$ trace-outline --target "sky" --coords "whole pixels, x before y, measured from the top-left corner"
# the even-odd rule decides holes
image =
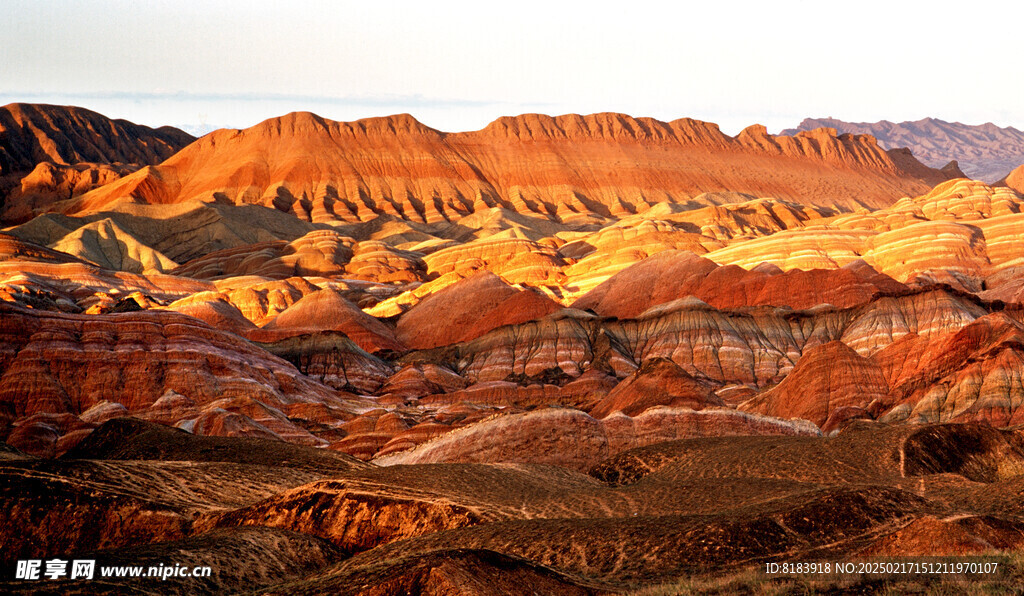
[[[152,126],[173,125],[201,132],[220,127],[243,128],[292,111],[310,111],[337,121],[408,112],[426,125],[445,131],[477,130],[502,115],[618,112],[667,120],[689,117],[717,123],[729,135],[758,122],[773,132],[796,125],[805,117],[833,117],[849,121],[912,120],[930,117],[976,125],[987,122],[1024,129],[1024,77],[1020,76],[1022,51],[1018,37],[1000,24],[1022,22],[1024,4],[1000,2],[825,2],[796,0],[657,2],[390,2],[98,0],[0,0],[0,105],[18,101],[82,106],[110,116]]]

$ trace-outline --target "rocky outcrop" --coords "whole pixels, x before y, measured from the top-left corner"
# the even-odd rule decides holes
[[[256,329],[256,325],[246,318],[244,314],[222,294],[216,293],[201,292],[191,296],[173,302],[165,308],[200,320],[217,329],[229,331],[243,336],[247,333]]]
[[[547,318],[497,330],[455,348],[454,352],[441,355],[459,362],[456,371],[472,380],[503,380],[509,373],[534,378],[577,377],[591,365],[615,372],[620,378],[633,373],[638,364],[655,357],[669,358],[693,377],[712,381],[765,385],[780,382],[806,350],[838,339],[862,356],[869,356],[910,332],[930,336],[960,329],[989,311],[974,297],[939,288],[881,297],[848,310],[825,307],[804,311],[766,307],[733,311],[716,309],[692,297],[653,307],[633,320],[604,320],[580,311],[566,309]]]
[[[377,393],[392,374],[392,368],[387,363],[369,354],[341,331],[310,331],[290,333],[281,339],[257,341],[252,337],[256,344],[271,353],[291,363],[303,374],[333,388],[367,394]]]
[[[20,178],[15,186],[8,191],[3,206],[3,220],[11,222],[27,221],[41,211],[45,211],[55,203],[82,194],[119,179],[128,174],[138,170],[140,166],[135,164],[113,163],[79,163],[67,164],[42,161],[26,174],[18,173],[11,174],[5,178]],[[0,169],[0,181],[4,178]]]
[[[389,378],[385,386],[381,388],[381,395],[404,399],[413,398],[419,398],[434,394],[446,394],[466,388],[468,382],[449,369],[433,364],[424,364],[420,365],[408,365],[404,366]]]
[[[724,248],[710,252],[705,257],[719,264],[735,264],[749,269],[766,262],[774,264],[785,270],[819,268],[830,269],[847,265],[861,259],[878,271],[904,283],[933,272],[963,279],[969,287],[985,276],[1003,269],[1021,264],[1020,257],[1009,248],[1018,240],[1016,230],[1021,219],[1022,198],[1011,189],[990,187],[982,183],[965,180],[954,180],[939,185],[921,197],[902,199],[890,207],[873,212],[836,216],[825,226],[790,230],[744,242],[735,242]]]
[[[214,290],[212,284],[161,274],[143,275],[109,271],[61,253],[53,251],[28,260],[21,257],[0,262],[0,283],[14,302],[32,301],[34,297],[57,305],[56,310],[68,310],[78,312],[92,308],[96,311],[105,312],[129,296],[144,297],[143,302],[165,304],[199,293]]]
[[[178,264],[161,253],[148,247],[108,218],[82,227],[51,244],[51,248],[73,255],[110,270],[134,273],[164,273],[176,268]]]
[[[294,529],[326,539],[349,553],[359,552],[390,542],[413,536],[476,524],[482,521],[478,513],[458,503],[438,503],[432,496],[424,499],[409,495],[397,495],[367,494],[345,481],[324,481],[291,490],[249,507],[232,511],[200,522],[201,527],[213,524],[224,526],[254,525]]]
[[[6,233],[0,233],[0,262],[11,261],[53,263],[74,263],[85,264],[80,258],[30,242],[25,241]]]
[[[891,380],[893,398],[901,403],[886,414],[883,419],[893,421],[933,422],[944,421],[984,421],[996,426],[1017,425],[1024,415],[1017,406],[1024,397],[1024,386],[1018,373],[1020,364],[1024,359],[1024,328],[1019,319],[1003,313],[996,313],[978,319],[968,326],[929,341],[914,337],[898,345],[894,344],[878,354],[877,359]]]
[[[135,203],[120,204],[111,210],[78,217],[70,217],[54,214],[44,214],[10,229],[9,233],[23,240],[43,245],[49,245],[85,226],[108,219],[142,243],[177,263],[184,263],[210,253],[220,250],[278,241],[291,242],[318,229],[314,225],[273,209],[250,205],[229,205],[222,203],[203,203],[192,201],[179,204],[157,206]],[[311,246],[305,246],[306,252],[316,251],[316,242]]]
[[[424,259],[430,273],[437,276],[453,273],[467,276],[481,270],[493,273],[513,283],[528,283],[532,285],[559,284],[559,269],[567,264],[555,248],[524,239],[498,239],[492,238],[440,250],[429,255]]]
[[[220,292],[198,293],[192,296],[191,300],[225,300],[237,308],[247,320],[258,326],[266,325],[306,296],[318,292],[321,288],[303,278],[297,277],[276,281],[267,281],[261,278],[241,277],[215,286]]]

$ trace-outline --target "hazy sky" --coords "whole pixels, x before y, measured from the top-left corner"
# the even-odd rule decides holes
[[[1003,2],[815,2],[798,0],[580,3],[558,2],[389,2],[88,0],[60,2],[0,0],[0,104],[16,101],[74,104],[138,123],[245,127],[291,111],[306,110],[340,121],[407,111],[426,124],[447,131],[479,129],[500,115],[536,112],[553,114],[613,111],[668,120],[687,116],[715,122],[732,135],[751,123],[763,123],[772,131],[795,125],[803,118],[832,116],[850,121],[914,120],[929,116],[976,125],[987,121],[1024,128],[1024,79],[1021,75],[1022,44],[1014,31],[1024,15],[1020,4]]]

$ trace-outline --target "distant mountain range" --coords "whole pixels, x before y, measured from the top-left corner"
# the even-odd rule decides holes
[[[952,160],[956,160],[961,170],[973,178],[988,182],[998,181],[1019,165],[1024,164],[1024,132],[1011,127],[1002,128],[990,123],[975,125],[948,122],[933,118],[896,123],[885,120],[873,123],[852,123],[830,118],[808,118],[803,120],[797,128],[782,131],[781,135],[790,135],[823,127],[835,128],[839,133],[870,134],[886,149],[908,147],[917,159],[929,166],[940,168]]]

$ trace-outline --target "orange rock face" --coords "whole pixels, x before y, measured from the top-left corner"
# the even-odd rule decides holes
[[[885,419],[896,421],[985,421],[996,426],[1016,425],[1024,416],[1015,405],[1024,393],[1017,371],[1020,362],[1024,361],[1024,353],[1019,346],[1024,337],[1024,329],[1019,311],[1004,313],[995,313],[978,319],[959,330],[928,339],[914,338],[888,347],[875,357],[889,380],[892,398],[901,403],[886,414]]]
[[[137,171],[138,167],[120,163],[114,164],[81,163],[67,164],[45,161],[39,163],[28,173],[21,178],[18,185],[9,192],[4,202],[3,219],[9,221],[26,221],[39,212],[45,210],[55,202],[69,199],[119,179],[132,172]]]
[[[199,319],[217,329],[230,331],[243,336],[250,331],[256,329],[255,325],[243,315],[241,311],[224,297],[216,294],[211,295],[204,292],[174,302],[167,306],[168,310],[172,310]]]
[[[715,125],[687,119],[667,123],[615,114],[552,117],[533,115],[499,119],[479,132],[446,134],[426,127],[407,115],[342,123],[329,121],[308,113],[294,113],[242,131],[221,131],[207,136],[155,169],[148,168],[87,195],[65,209],[70,214],[100,209],[126,196],[152,204],[213,199],[215,193],[237,203],[258,203],[287,211],[309,221],[359,221],[385,214],[421,222],[449,221],[495,206],[567,220],[582,212],[605,216],[634,213],[654,203],[686,200],[706,192],[726,190],[812,202],[853,206],[851,195],[873,206],[888,205],[896,192],[917,193],[946,178],[944,174],[917,164],[913,171],[897,163],[868,136],[836,136],[834,130],[823,129],[790,137],[771,137],[762,127],[752,126],[735,138],[722,134]],[[305,157],[314,153],[321,157],[314,164]]]
[[[888,386],[880,368],[872,361],[859,355],[840,341],[833,341],[807,351],[790,374],[776,387],[741,405],[740,409],[780,418],[798,418],[811,421],[820,427],[826,427],[826,422],[844,408],[857,408],[866,412],[873,410],[878,412],[888,408],[887,398]]]
[[[1014,190],[1019,193],[1024,193],[1024,164],[1015,168],[1006,176],[995,184],[998,186],[1006,186]]]
[[[198,299],[224,299],[239,309],[245,318],[258,326],[265,325],[305,296],[320,291],[319,287],[302,278],[290,278],[278,281],[268,281],[262,278],[235,278],[229,283],[219,285],[222,291],[193,295]]]
[[[397,352],[402,352],[406,349],[396,338],[393,330],[375,318],[365,313],[334,290],[326,289],[308,294],[290,306],[267,324],[258,332],[249,332],[249,338],[260,341],[270,341],[302,333],[310,333],[318,331],[342,331],[363,349],[371,353],[385,350]]]
[[[455,273],[467,276],[478,270],[490,271],[513,283],[528,283],[532,285],[558,284],[559,269],[567,263],[553,247],[541,245],[533,241],[521,239],[492,239],[444,249],[432,253],[425,258],[426,264],[431,273],[438,276]]]
[[[624,380],[617,386],[588,413],[595,418],[604,418],[614,412],[620,412],[628,416],[634,416],[654,406],[688,407],[695,410],[699,410],[709,406],[725,406],[724,402],[712,393],[708,387],[701,384],[670,360],[657,358],[653,358],[644,362],[643,366],[631,377]]]
[[[385,386],[381,388],[381,395],[408,398],[419,398],[434,394],[442,394],[454,392],[464,388],[468,385],[467,381],[447,368],[432,364],[407,365],[389,378]]]
[[[557,304],[532,290],[511,287],[490,271],[484,271],[433,294],[418,304],[400,318],[396,328],[398,339],[410,347],[420,349],[432,348],[470,340],[500,326],[522,322],[542,317],[560,309]],[[460,306],[469,303],[473,304],[473,309],[465,309]]]
[[[592,310],[603,315],[621,318],[634,318],[653,306],[691,295],[717,308],[736,308],[759,305],[774,305],[805,309],[824,304],[847,307],[867,302],[877,295],[905,290],[905,286],[871,268],[860,260],[837,270],[793,270],[785,272],[773,266],[761,266],[749,271],[736,266],[720,267],[713,262],[687,252],[666,251],[644,260],[618,273],[576,301],[572,307]]]

